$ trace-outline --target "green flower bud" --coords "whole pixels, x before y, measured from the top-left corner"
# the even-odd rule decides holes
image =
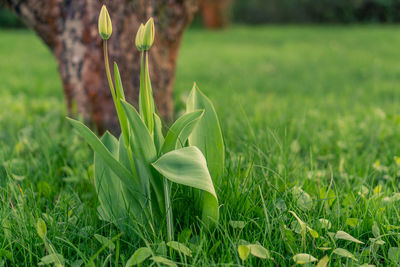
[[[112,25],[110,17],[107,9],[105,5],[103,5],[99,16],[98,24],[99,32],[103,40],[108,40],[110,37],[112,33]]]
[[[141,24],[136,35],[135,43],[138,50],[140,51],[142,50],[143,42],[143,38],[144,26],[145,25]]]
[[[155,35],[155,29],[154,22],[153,18],[150,18],[147,22],[144,27],[143,38],[143,48],[144,50],[148,50],[152,45],[154,41]]]

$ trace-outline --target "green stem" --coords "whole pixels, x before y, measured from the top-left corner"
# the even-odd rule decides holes
[[[170,193],[169,184],[166,178],[163,178],[164,191],[165,201],[166,216],[167,224],[167,233],[168,241],[173,241],[173,223],[172,218],[173,220],[172,213],[172,209],[170,201],[170,196],[169,191]]]
[[[128,151],[128,155],[130,162],[132,170],[136,175],[136,169],[134,163],[133,158],[130,147],[129,133],[127,128],[122,126],[127,124],[122,122],[123,117],[126,120],[125,116],[122,113],[124,112],[119,101],[119,99],[117,99],[111,75],[109,64],[108,51],[107,44],[107,40],[104,40],[103,42],[104,58],[106,73],[111,93],[113,100],[117,113],[119,121],[121,126],[121,130],[124,138],[126,147]]]
[[[148,51],[141,51],[141,61],[140,84],[140,98],[139,96],[140,101],[139,106],[140,104],[140,112],[143,119],[151,135],[153,136],[154,129],[153,119],[154,105],[152,99],[152,95],[151,84],[149,75],[148,58]]]
[[[109,66],[108,52],[107,45],[107,40],[104,40],[103,43],[104,57],[106,72],[109,85],[112,96],[115,106],[117,106],[116,95],[115,96],[115,91],[113,83],[111,76],[111,74]]]

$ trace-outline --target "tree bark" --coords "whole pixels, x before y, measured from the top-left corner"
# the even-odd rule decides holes
[[[8,6],[29,26],[34,29],[52,51],[57,61],[64,89],[68,108],[71,114],[75,110],[80,114],[101,132],[107,129],[115,131],[118,127],[116,116],[106,77],[102,48],[102,40],[98,32],[97,20],[102,3],[106,4],[110,14],[113,26],[113,33],[108,42],[110,59],[110,65],[114,60],[118,64],[126,96],[129,102],[136,104],[138,99],[140,64],[139,55],[134,42],[136,32],[140,24],[146,22],[151,15],[155,18],[156,30],[155,44],[150,51],[150,69],[155,100],[160,114],[167,119],[172,116],[172,94],[177,56],[183,33],[192,20],[197,7],[197,0],[112,0],[107,1],[89,0],[0,0]]]
[[[200,6],[201,10],[201,14],[204,26],[209,29],[218,29],[227,27],[230,23],[230,7],[233,0],[202,0]]]

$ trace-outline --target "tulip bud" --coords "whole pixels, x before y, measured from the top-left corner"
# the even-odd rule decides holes
[[[109,14],[105,5],[103,5],[99,16],[98,24],[99,32],[103,40],[108,40],[110,37],[112,33],[112,25],[111,20]]]
[[[144,26],[145,25],[141,24],[136,35],[135,43],[138,50],[141,51],[143,46],[143,38]]]
[[[144,50],[148,50],[152,45],[154,41],[155,35],[155,31],[154,22],[153,18],[150,18],[147,22],[144,27],[143,38],[143,48]]]

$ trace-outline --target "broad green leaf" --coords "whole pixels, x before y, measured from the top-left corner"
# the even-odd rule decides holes
[[[39,218],[36,224],[36,230],[39,236],[42,240],[45,240],[47,233],[47,228],[46,224],[43,219]]]
[[[105,162],[99,154],[95,151],[94,156],[94,183],[101,207],[99,211],[102,218],[115,223],[124,229],[127,226],[125,220],[129,218],[129,214],[134,215],[136,220],[142,223],[146,222],[147,220],[143,206],[146,200],[143,193],[139,192],[133,192],[125,185]],[[120,164],[128,169],[130,166],[125,144],[123,138],[120,138],[120,144],[118,140],[107,131],[103,136],[101,140],[104,145],[114,158],[116,158]],[[139,186],[134,190],[140,190]],[[133,177],[133,180],[137,181],[137,179]]]
[[[182,116],[178,119],[176,121],[171,127],[168,132],[163,145],[162,150],[161,148],[162,153],[166,153],[172,150],[180,148],[184,146],[187,139],[202,117],[205,111],[201,110],[198,110],[196,111],[187,113]]]
[[[52,253],[54,254],[50,254],[41,258],[41,262],[38,263],[39,266],[43,265],[47,265],[54,264],[59,266],[63,266],[65,261],[64,257],[60,254],[56,253]]]
[[[259,258],[264,259],[271,259],[270,255],[268,250],[259,244],[251,244],[246,246],[250,249],[251,256],[252,255]]]
[[[329,261],[329,257],[326,255],[321,259],[320,259],[316,267],[325,267],[327,266]]]
[[[159,173],[172,182],[203,190],[204,192],[203,220],[206,224],[206,226],[210,226],[213,220],[218,221],[218,201],[212,180],[210,176],[204,156],[198,148],[193,146],[183,148],[169,152],[160,157],[157,161],[152,164]]]
[[[107,148],[97,137],[94,133],[89,130],[85,125],[78,121],[70,119],[69,120],[74,127],[80,134],[89,144],[95,152],[95,156],[97,155],[103,160],[105,164],[120,179],[123,185],[129,192],[135,196],[134,200],[138,201],[136,205],[132,205],[132,208],[139,208],[146,213],[147,209],[143,206],[146,200],[146,197],[143,193],[141,185],[137,179],[135,179],[135,175],[122,165],[116,158]]]
[[[294,260],[296,264],[305,264],[317,261],[317,259],[311,255],[303,253],[299,253],[301,254],[295,254],[297,255],[293,256],[293,260]]]
[[[152,186],[156,196],[159,207],[164,207],[163,183],[161,177],[154,175],[151,169],[150,164],[156,160],[157,156],[157,151],[152,137],[148,129],[134,107],[125,101],[120,101],[128,118],[129,123],[132,129],[133,136],[130,141],[131,149],[134,154],[136,171],[147,196],[149,196],[150,192],[149,182]]]
[[[130,150],[130,146],[129,148],[125,141],[121,133],[119,140],[118,154],[115,154],[115,157],[118,157],[118,161],[136,177],[134,178],[138,180],[137,174],[135,168],[133,160],[130,159],[130,154],[132,157],[132,153]],[[105,144],[107,148],[111,151],[111,149]],[[105,143],[103,139],[102,137],[102,142]]]
[[[100,155],[95,152],[94,155],[94,185],[97,193],[101,208],[99,210],[102,218],[115,222],[117,218],[126,218],[128,215],[125,208],[123,194],[120,193],[123,188],[121,180],[118,177],[105,163]],[[102,142],[107,149],[111,153],[113,157],[118,158],[118,140],[108,132],[106,132],[101,139]]]
[[[112,250],[116,249],[115,248],[115,244],[109,239],[108,238],[98,234],[95,234],[94,236],[97,240],[98,241],[103,245],[101,246],[104,246]]]
[[[356,243],[363,244],[365,243],[355,238],[349,234],[343,231],[338,231],[335,236],[336,239],[340,239],[350,241]]]
[[[390,247],[388,251],[388,257],[390,261],[394,264],[400,264],[400,248],[398,247]]]
[[[168,246],[180,253],[184,254],[186,256],[192,257],[192,252],[188,247],[181,243],[176,241],[171,241],[167,243],[167,247]]]
[[[92,148],[103,160],[107,165],[121,180],[127,188],[134,188],[138,183],[133,179],[133,175],[122,165],[118,161],[105,146],[97,137],[93,132],[82,123],[78,121],[68,118],[68,119],[73,126],[79,133],[88,143]]]
[[[166,258],[159,256],[155,256],[151,258],[154,262],[164,265],[168,266],[169,267],[177,267],[177,264],[174,262]]]
[[[247,259],[250,254],[250,248],[246,245],[239,245],[238,248],[238,253],[241,260],[244,261]]]
[[[338,255],[342,257],[345,257],[350,258],[356,261],[358,261],[353,254],[348,251],[348,250],[341,248],[336,248],[333,252],[333,253]]]
[[[194,84],[193,88],[188,98],[186,108],[187,112],[190,112],[198,110],[204,110],[204,114],[197,126],[193,131],[189,138],[189,144],[192,146],[197,146],[202,152],[206,158],[209,170],[214,182],[219,186],[223,174],[225,153],[222,133],[216,112],[212,103],[198,88],[196,84]]]
[[[129,267],[141,264],[142,263],[153,254],[150,248],[144,247],[140,247],[142,248],[137,249],[133,254],[128,260],[125,266],[128,267]]]
[[[157,154],[153,139],[149,131],[143,121],[140,117],[135,108],[125,101],[122,100],[121,103],[124,109],[133,132],[134,137],[133,140],[130,140],[131,144],[133,147],[133,151],[136,157],[140,157],[144,159],[148,163],[152,162],[157,158]]]

